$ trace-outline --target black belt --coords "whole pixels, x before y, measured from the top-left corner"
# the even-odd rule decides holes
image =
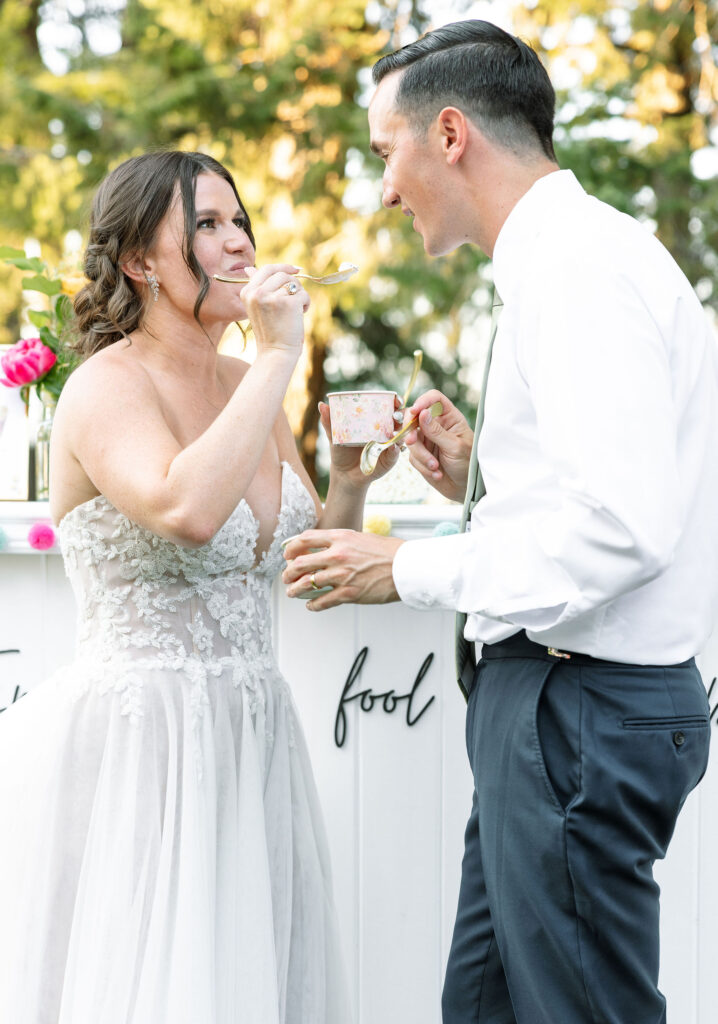
[[[507,658],[532,658],[555,664],[564,663],[568,665],[589,666],[610,666],[625,667],[627,663],[596,658],[583,653],[567,651],[541,645],[529,639],[523,630],[503,640],[492,644],[484,643],[481,652],[481,660],[487,660]],[[689,665],[693,660],[692,658],[681,664]]]

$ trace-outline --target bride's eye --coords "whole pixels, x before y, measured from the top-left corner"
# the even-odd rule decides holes
[[[204,228],[206,227],[211,228],[215,226],[215,219],[210,217],[201,219],[197,223],[197,229]]]

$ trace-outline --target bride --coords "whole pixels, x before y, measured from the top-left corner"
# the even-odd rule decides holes
[[[204,154],[170,151],[131,158],[106,177],[95,197],[85,267],[88,283],[76,300],[79,347],[87,357],[63,390],[53,429],[50,505],[79,609],[78,656],[0,717],[0,1021],[22,1024],[342,1024],[350,1020],[336,935],[327,850],[310,764],[288,685],[278,671],[271,641],[270,587],[283,565],[281,541],[313,525],[359,529],[367,482],[358,469],[358,449],[333,449],[330,489],[324,510],[300,461],[281,403],[303,345],[303,316],[310,302],[291,265],[256,266],[251,225],[228,170]],[[250,317],[258,348],[252,365],[216,352],[228,322]],[[250,277],[245,287],[216,282],[213,273]]]

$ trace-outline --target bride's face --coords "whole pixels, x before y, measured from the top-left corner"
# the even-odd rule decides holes
[[[241,286],[214,281],[213,274],[218,273],[231,276],[241,276],[242,267],[255,265],[255,249],[246,231],[247,221],[228,182],[213,173],[203,173],[197,176],[195,198],[196,219],[193,252],[210,280],[210,288],[198,313],[205,327],[216,324],[225,325],[232,321],[246,318],[247,314],[239,297]],[[177,186],[172,204],[159,229],[150,257],[160,284],[160,301],[169,302],[183,315],[193,318],[193,310],[200,285],[186,264],[183,256],[184,212],[180,192]]]

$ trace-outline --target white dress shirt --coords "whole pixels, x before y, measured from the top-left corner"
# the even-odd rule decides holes
[[[628,663],[673,664],[694,656],[706,641],[718,610],[718,345],[694,291],[668,252],[644,226],[585,193],[570,171],[556,171],[538,180],[514,207],[501,230],[494,251],[494,280],[504,304],[494,345],[478,454],[487,492],[475,508],[468,533],[407,542],[396,553],[393,574],[401,599],[417,609],[450,608],[468,612],[466,639],[493,643],[525,628],[529,637],[543,645]]]

